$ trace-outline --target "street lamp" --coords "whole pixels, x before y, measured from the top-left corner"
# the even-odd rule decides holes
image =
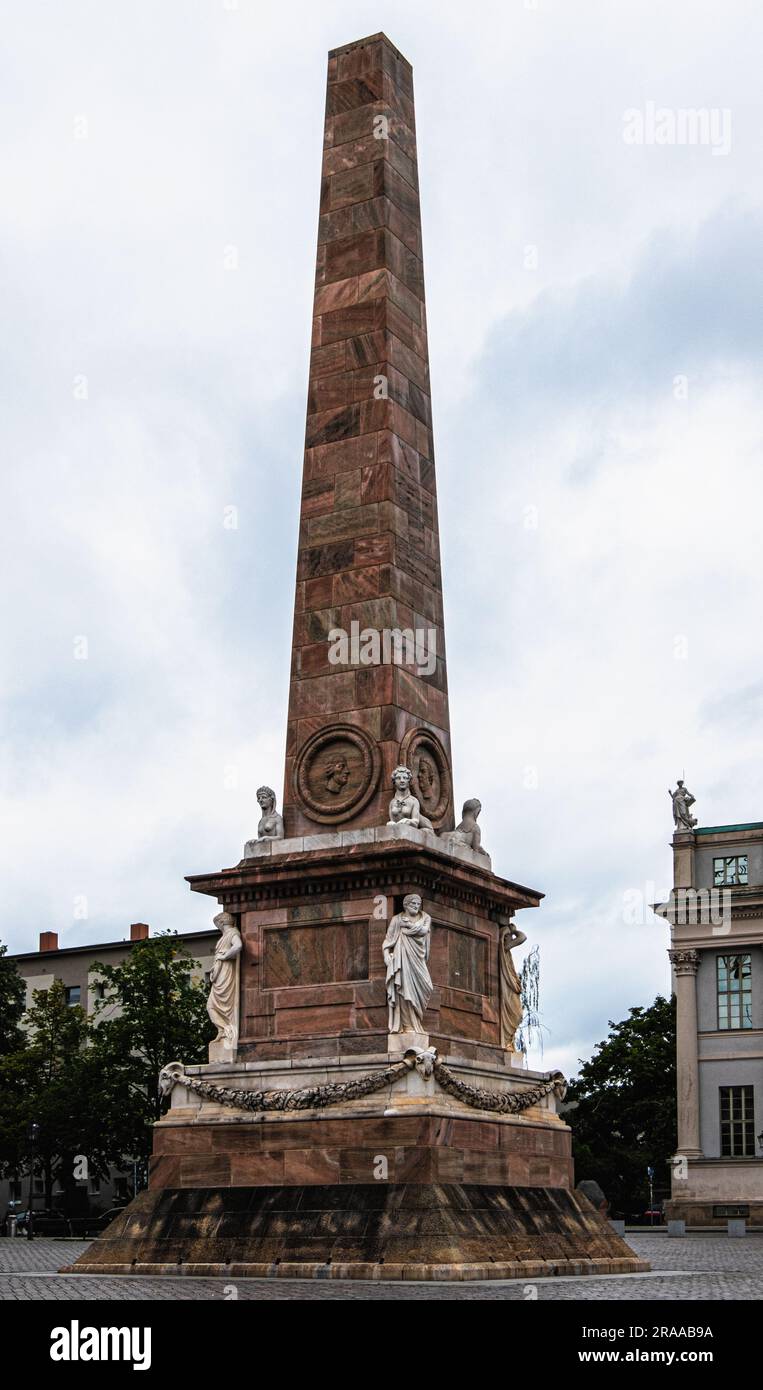
[[[26,1236],[28,1240],[33,1240],[34,1177],[34,1167],[35,1151],[39,1136],[40,1127],[36,1122],[30,1121],[27,1130],[27,1137],[30,1157],[29,1201]]]
[[[650,1226],[654,1224],[654,1192],[653,1188],[654,1170],[653,1166],[649,1165],[646,1170],[649,1183],[649,1222]]]

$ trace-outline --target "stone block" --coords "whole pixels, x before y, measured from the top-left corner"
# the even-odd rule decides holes
[[[304,837],[293,837],[279,840],[273,840],[271,853],[274,855],[280,855],[303,852],[304,848]]]
[[[342,844],[342,834],[338,832],[329,832],[313,835],[307,835],[303,837],[303,847],[305,851],[316,850],[325,850],[333,848],[339,848]]]
[[[246,843],[242,864],[251,859],[260,859],[270,856],[273,841],[266,839],[261,840],[253,840]]]
[[[419,1049],[424,1050],[429,1047],[429,1037],[426,1033],[406,1032],[388,1034],[387,1047],[390,1058],[399,1059],[408,1049]]]
[[[375,836],[375,827],[366,827],[359,829],[346,831],[342,831],[340,836],[342,847],[348,847],[358,845],[364,845],[373,844]]]

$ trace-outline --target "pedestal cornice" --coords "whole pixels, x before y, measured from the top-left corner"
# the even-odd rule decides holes
[[[335,896],[362,889],[383,890],[405,880],[409,892],[419,888],[425,895],[446,884],[449,897],[463,906],[503,915],[525,907],[538,907],[544,895],[538,891],[503,878],[437,846],[435,838],[410,830],[407,835],[380,841],[298,850],[260,859],[243,860],[237,866],[205,874],[186,876],[192,890],[215,897],[229,910],[238,911],[244,906],[308,897]]]

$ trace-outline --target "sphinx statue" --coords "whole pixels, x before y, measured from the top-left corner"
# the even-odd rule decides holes
[[[462,819],[458,826],[452,831],[448,832],[447,839],[450,846],[468,848],[487,856],[487,851],[481,846],[481,831],[477,821],[482,808],[481,803],[476,797],[464,802],[462,810]]]
[[[412,773],[408,767],[400,764],[392,773],[393,796],[389,806],[389,818],[388,825],[407,824],[415,828],[426,829],[435,832],[431,822],[421,811],[419,802],[411,789]]]
[[[253,847],[263,840],[284,838],[284,824],[282,816],[276,810],[276,794],[270,787],[262,786],[257,791],[256,796],[262,813],[257,828],[257,838],[246,842],[244,849],[244,858],[253,857]]]

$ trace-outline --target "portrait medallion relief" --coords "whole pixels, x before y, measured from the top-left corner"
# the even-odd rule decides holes
[[[320,731],[307,740],[297,755],[294,772],[294,788],[296,796],[309,816],[323,823],[339,823],[360,811],[373,794],[378,783],[381,764],[380,753],[374,741],[362,730],[349,725],[338,725]]]
[[[412,790],[419,801],[422,810],[436,828],[440,827],[450,812],[452,797],[452,782],[448,760],[442,743],[431,731],[417,727],[406,734],[400,745],[400,762],[411,770],[412,778]]]

